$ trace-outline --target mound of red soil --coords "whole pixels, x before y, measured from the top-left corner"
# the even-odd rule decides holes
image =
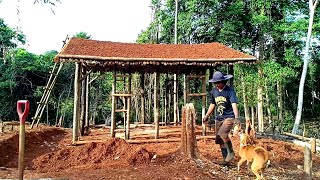
[[[48,153],[37,158],[32,162],[34,163],[33,167],[36,171],[41,172],[53,172],[61,170],[71,169],[86,168],[96,168],[99,166],[105,167],[107,166],[116,167],[128,165],[145,164],[149,163],[154,153],[151,153],[144,148],[131,147],[125,140],[118,138],[108,139],[105,143],[98,143],[94,142],[86,144],[82,146],[69,146],[55,152]]]
[[[27,129],[25,136],[25,157],[26,161],[30,158],[36,158],[39,154],[49,152],[57,146],[56,142],[60,141],[64,137],[67,132],[63,129],[57,128],[42,128],[40,127],[35,130],[31,130]],[[11,168],[14,167],[18,167],[19,138],[19,134],[17,132],[13,132],[13,133],[6,135],[7,137],[0,140],[0,154],[4,154],[0,156],[0,167],[2,166]],[[28,163],[25,164],[27,168],[31,165]]]

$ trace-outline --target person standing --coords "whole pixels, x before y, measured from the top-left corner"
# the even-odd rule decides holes
[[[235,90],[227,85],[227,81],[234,77],[231,75],[224,75],[221,71],[217,71],[213,74],[213,78],[207,81],[216,85],[210,92],[210,105],[208,110],[203,120],[204,123],[207,123],[210,115],[215,111],[216,116],[215,117],[215,135],[216,133],[215,143],[220,145],[222,155],[224,160],[221,164],[225,165],[234,159],[234,153],[231,140],[228,135],[235,124],[238,124],[241,129],[241,124],[239,118],[239,113],[237,105],[238,101]]]

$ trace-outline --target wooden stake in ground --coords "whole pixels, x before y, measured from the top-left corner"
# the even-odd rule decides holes
[[[310,141],[311,147],[311,151],[312,153],[316,153],[316,139],[315,138],[311,138]]]
[[[304,169],[305,173],[311,177],[312,173],[312,156],[310,148],[307,146],[305,146],[304,155]]]
[[[23,179],[24,165],[24,160],[25,142],[25,120],[28,114],[30,106],[28,100],[19,100],[17,103],[17,112],[19,116],[20,121],[20,125],[19,142],[19,157],[18,164],[19,176],[19,180],[21,180]],[[22,111],[22,105],[24,105],[24,111]]]
[[[187,156],[187,158],[191,158],[193,159],[198,158],[198,153],[196,137],[194,131],[195,111],[192,103],[188,103],[187,105],[183,107],[182,116],[182,123],[181,142],[181,150],[183,154]]]

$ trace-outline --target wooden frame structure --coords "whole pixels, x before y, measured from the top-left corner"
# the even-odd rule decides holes
[[[55,63],[74,62],[75,64],[74,99],[73,132],[73,139],[74,144],[78,140],[80,130],[85,129],[82,127],[89,125],[88,116],[88,99],[87,97],[90,72],[113,72],[112,97],[112,110],[111,137],[115,137],[116,128],[115,113],[121,112],[125,114],[125,139],[130,140],[130,106],[132,93],[131,90],[131,73],[138,73],[142,74],[141,81],[144,81],[143,73],[154,73],[155,77],[154,84],[154,121],[155,131],[154,138],[159,139],[159,111],[160,103],[159,99],[160,89],[160,73],[171,74],[175,74],[174,79],[174,111],[178,109],[177,86],[177,75],[184,75],[184,104],[188,103],[192,97],[201,97],[202,103],[202,118],[205,114],[206,98],[206,70],[216,66],[226,64],[231,66],[237,63],[242,63],[251,64],[256,62],[256,58],[233,49],[219,43],[195,44],[147,44],[121,43],[72,38],[55,58]],[[190,79],[200,79],[202,83],[200,92],[191,92],[189,87]],[[127,83],[124,92],[120,92],[116,90],[117,78],[123,78],[121,82]],[[117,98],[121,98],[125,99],[123,109],[117,109]],[[140,117],[143,123],[145,119],[145,114],[143,110]],[[141,95],[145,94],[143,84],[140,85]],[[177,113],[174,112],[174,123],[177,124]],[[203,123],[202,128],[202,134],[205,135],[205,127]],[[142,97],[141,104],[141,109],[144,108],[144,101]]]

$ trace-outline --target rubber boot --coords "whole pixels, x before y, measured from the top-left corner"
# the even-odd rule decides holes
[[[224,160],[225,159],[226,159],[228,152],[226,148],[221,148],[221,152]]]
[[[223,160],[217,164],[223,165],[227,165],[228,164],[225,160],[227,156],[228,153],[226,148],[224,146],[222,149],[221,147],[221,151],[223,158]]]
[[[227,151],[227,155],[225,159],[226,162],[229,162],[234,159],[234,153],[231,141],[226,142],[225,144]]]

